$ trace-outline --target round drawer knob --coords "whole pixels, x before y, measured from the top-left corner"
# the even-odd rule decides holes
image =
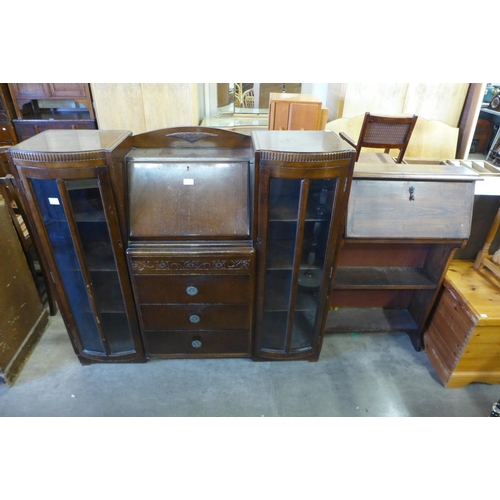
[[[189,321],[192,323],[199,323],[201,318],[200,317],[199,315],[194,314],[189,317]]]
[[[194,286],[188,286],[186,289],[186,293],[191,296],[194,296],[198,294],[198,289]]]
[[[202,344],[201,340],[193,340],[191,343],[192,347],[195,348],[199,348],[203,345]]]

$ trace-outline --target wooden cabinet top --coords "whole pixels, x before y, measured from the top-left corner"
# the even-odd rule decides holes
[[[336,133],[328,131],[312,131],[277,130],[273,131],[257,131],[252,134],[255,150],[259,150],[278,151],[294,153],[326,153],[346,151],[347,152],[354,152],[353,148],[339,137]]]
[[[474,269],[471,261],[453,260],[446,274],[445,287],[449,289],[459,305],[467,308],[478,323],[483,326],[487,326],[500,325],[500,296],[492,274],[486,269],[481,272]]]
[[[441,164],[415,164],[361,163],[359,162],[355,164],[353,178],[356,179],[371,179],[375,178],[382,179],[408,179],[462,181],[468,181],[472,182],[480,179],[479,175],[471,169],[464,166]]]
[[[282,93],[270,93],[269,96],[270,101],[282,101],[291,102],[312,103],[316,103],[321,105],[322,102],[317,96],[309,94]]]
[[[126,131],[104,130],[47,130],[28,139],[10,148],[13,153],[18,152],[65,153],[69,152],[76,153],[90,151],[111,151],[121,143],[132,132]]]

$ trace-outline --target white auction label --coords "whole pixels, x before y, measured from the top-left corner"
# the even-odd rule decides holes
[[[58,198],[52,198],[50,197],[48,198],[49,204],[54,205],[60,205],[60,202]]]
[[[187,178],[183,179],[183,184],[186,185],[194,185],[194,179],[185,179]]]

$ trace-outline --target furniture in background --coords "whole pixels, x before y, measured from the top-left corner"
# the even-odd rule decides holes
[[[489,254],[491,246],[495,237],[499,231],[500,225],[500,206],[493,221],[489,231],[483,247],[478,254],[474,263],[473,267],[480,271],[485,267],[498,278],[500,278],[500,249],[496,251],[493,255]]]
[[[491,161],[496,165],[500,165],[500,111],[483,107],[480,112],[480,117],[478,120],[476,128],[480,126],[480,124],[486,122],[490,124],[491,130],[489,139],[487,143],[487,146],[484,151],[487,161]]]
[[[35,102],[41,100],[48,101],[71,100],[81,104],[85,107],[91,118],[94,118],[94,114],[89,84],[85,83],[9,83],[8,85],[14,102],[17,118],[21,119],[27,115],[31,115],[34,111],[32,106],[35,106]]]
[[[10,216],[8,204],[0,194],[0,250],[1,254],[0,265],[0,308],[1,312],[0,317],[0,384],[13,384],[40,338],[45,330],[48,323],[48,314],[41,302],[17,234]]]
[[[330,292],[330,281],[334,274],[345,222],[345,215],[354,165],[354,151],[336,135],[319,131],[271,131],[267,132],[254,132],[253,137],[256,154],[256,167],[259,177],[257,192],[257,268],[255,355],[258,359],[318,359],[323,339]]]
[[[7,83],[0,83],[0,147],[9,146],[17,143],[18,141],[12,121],[16,116],[15,107]]]
[[[269,130],[324,130],[327,121],[328,113],[328,109],[324,107],[320,99],[313,95],[307,94],[275,93],[270,93],[268,127]]]
[[[343,132],[339,133],[340,137],[350,144],[356,150],[355,161],[361,161],[366,162],[375,161],[379,161],[379,156],[373,153],[366,153],[360,158],[362,148],[378,148],[384,149],[384,153],[388,155],[391,150],[395,149],[400,152],[394,161],[401,164],[418,117],[414,115],[410,117],[380,116],[366,112],[357,141],[353,141],[347,133]]]
[[[425,161],[429,159],[452,159],[456,158],[459,129],[442,122],[434,120],[428,120],[419,115],[407,148],[405,154],[405,158],[423,159]],[[352,118],[342,118],[326,123],[325,130],[330,130],[339,134],[343,132],[352,137],[358,137],[365,117],[365,115],[359,115]],[[366,151],[376,152],[376,149],[367,149]],[[395,156],[396,151],[392,151],[391,156]]]
[[[24,210],[21,198],[13,177],[10,175],[6,177],[0,177],[0,193],[5,201],[6,206],[17,234],[38,291],[43,304],[47,304],[52,317],[57,313],[57,305],[51,287],[51,282],[41,261],[38,249],[35,244],[30,225],[28,215]]]
[[[11,173],[7,158],[5,151],[11,146],[17,143],[18,141],[14,126],[12,120],[16,117],[14,105],[7,83],[0,83],[0,176],[5,176]]]
[[[470,150],[470,153],[481,153],[488,154],[488,147],[491,141],[494,128],[493,123],[488,120],[483,118],[479,118],[477,122]]]
[[[340,97],[338,117],[355,117],[369,111],[377,114],[390,115],[408,115],[415,114],[430,121],[436,121],[458,129],[458,138],[456,147],[452,154],[447,153],[436,156],[419,156],[423,158],[441,157],[446,158],[467,158],[485,89],[485,84],[479,83],[365,83],[343,83],[338,90]],[[435,147],[439,147],[440,139],[430,139]]]
[[[473,382],[496,384],[500,383],[500,284],[486,268],[480,271],[474,268],[473,261],[467,260],[452,260],[428,327],[424,334],[425,351],[441,382],[448,388],[458,388]]]
[[[42,263],[52,278],[60,311],[76,353],[82,364],[98,361],[142,361],[144,356],[127,267],[124,244],[125,238],[124,228],[120,226],[119,215],[124,206],[114,197],[113,189],[118,189],[119,196],[123,199],[123,158],[119,149],[117,163],[112,155],[129,133],[121,131],[68,130],[48,130],[12,147],[7,153],[15,167],[22,186],[23,202],[31,216],[33,232],[37,235]]]
[[[242,100],[241,107],[246,108],[254,108],[255,104],[255,100],[254,89],[249,89],[242,93]]]
[[[473,209],[473,215],[471,227],[471,232],[465,245],[456,252],[454,259],[465,260],[475,260],[483,247],[487,238],[496,215],[500,204],[500,166],[496,166],[490,162],[482,160],[441,160],[435,159],[435,163],[463,166],[475,172],[479,175],[479,180],[475,183]],[[498,233],[492,242],[490,250],[499,248],[500,242],[500,233]],[[414,159],[408,159],[404,161],[412,162]]]
[[[11,175],[11,171],[6,152],[9,148],[11,146],[3,146],[5,147],[0,146],[0,176],[3,177],[8,176],[6,175]]]
[[[13,121],[19,141],[25,140],[45,130],[54,129],[97,129],[89,84],[85,83],[9,83],[8,86],[13,100],[16,116]]]

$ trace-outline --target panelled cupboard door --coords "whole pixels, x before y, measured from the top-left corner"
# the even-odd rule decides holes
[[[17,167],[31,205],[37,231],[47,252],[51,274],[56,284],[61,310],[77,353],[82,363],[93,361],[129,361],[143,357],[143,353],[123,249],[107,166],[54,169]]]
[[[65,98],[75,99],[76,98],[84,98],[88,97],[88,85],[84,83],[10,83],[9,87],[15,99],[24,99]]]
[[[34,99],[42,99],[47,97],[46,91],[45,84],[41,83],[9,83],[9,88],[11,92],[12,96],[15,100],[20,99],[25,99],[29,100]]]
[[[87,85],[83,83],[47,83],[46,85],[49,92],[49,96],[56,98],[83,98],[87,97],[88,93],[87,89]]]

